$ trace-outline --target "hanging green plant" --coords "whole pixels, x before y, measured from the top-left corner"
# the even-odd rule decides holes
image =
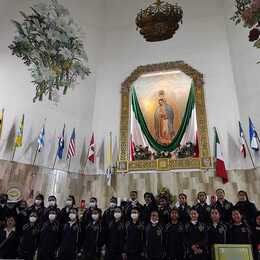
[[[87,64],[88,59],[81,38],[81,30],[73,20],[70,15],[68,10],[59,4],[57,0],[51,0],[47,3],[42,3],[31,6],[32,14],[28,15],[23,12],[20,13],[24,19],[22,23],[12,20],[17,30],[14,40],[9,47],[12,51],[12,54],[22,59],[24,64],[28,66],[32,76],[34,85],[36,89],[36,94],[32,101],[41,100],[47,95],[51,101],[54,93],[62,91],[65,96],[68,89],[74,86],[78,82],[79,78],[83,80],[90,75],[90,70]]]

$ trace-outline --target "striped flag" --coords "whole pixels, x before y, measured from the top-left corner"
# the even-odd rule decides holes
[[[65,144],[64,138],[65,134],[65,123],[63,129],[62,134],[59,138],[58,145],[57,155],[60,160],[61,160],[63,156],[63,152]]]
[[[75,128],[74,128],[72,133],[71,136],[68,149],[67,158],[68,159],[69,159],[75,156],[76,155],[76,151],[75,136],[76,138],[75,133]]]
[[[88,161],[90,161],[93,165],[95,162],[95,143],[94,134],[93,132],[91,139],[88,152],[88,156],[87,157]]]
[[[38,141],[38,151],[39,153],[44,146],[45,142],[45,126],[44,124],[38,137],[37,143]]]
[[[255,128],[251,119],[249,117],[249,134],[250,142],[250,146],[254,151],[258,151],[259,149],[258,137],[258,133],[256,132]]]
[[[215,152],[214,154],[216,162],[216,176],[221,177],[223,181],[224,184],[228,182],[228,175],[226,170],[225,163],[222,151],[220,142],[216,128],[214,128],[215,134]]]
[[[4,109],[2,109],[2,112],[0,114],[0,138],[2,134],[3,123],[4,113]]]
[[[20,123],[20,124],[15,140],[15,147],[21,147],[23,142],[23,137],[24,121],[24,115],[23,113],[22,119]]]
[[[245,140],[244,133],[240,120],[239,122],[239,127],[240,143],[240,151],[243,157],[246,158],[246,144]]]

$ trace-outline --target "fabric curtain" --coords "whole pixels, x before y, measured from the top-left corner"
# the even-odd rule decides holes
[[[140,107],[135,89],[134,87],[132,88],[131,99],[132,107],[134,115],[139,124],[141,129],[149,144],[153,149],[159,152],[162,151],[166,151],[171,152],[175,150],[181,142],[188,126],[191,118],[193,109],[195,106],[195,88],[193,80],[192,82],[188,99],[186,107],[184,116],[179,129],[175,137],[172,142],[168,145],[162,145],[157,142],[154,138],[150,132],[148,128],[143,114]]]

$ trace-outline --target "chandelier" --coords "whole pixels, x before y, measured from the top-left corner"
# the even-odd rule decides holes
[[[137,29],[141,35],[145,38],[146,41],[151,42],[161,41],[170,39],[175,34],[179,27],[179,23],[182,23],[183,14],[183,10],[177,3],[173,4],[168,3],[160,0],[156,0],[156,1],[145,9],[140,11],[137,15],[136,20]]]

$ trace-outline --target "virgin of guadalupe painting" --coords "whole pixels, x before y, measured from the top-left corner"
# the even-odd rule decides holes
[[[151,64],[139,66],[122,82],[121,95],[120,143],[119,159],[116,171],[122,173],[126,172],[147,171],[169,171],[177,169],[208,169],[212,167],[212,159],[210,155],[208,136],[207,121],[203,87],[203,74],[189,65],[182,61],[175,61],[156,64]]]

